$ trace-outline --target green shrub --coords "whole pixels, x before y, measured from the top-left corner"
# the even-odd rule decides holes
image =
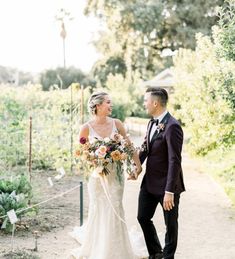
[[[216,48],[212,41],[207,37],[200,34],[197,37],[197,47],[195,51],[187,50],[180,50],[174,61],[175,66],[174,70],[176,83],[175,86],[175,92],[172,98],[173,105],[179,107],[175,114],[182,122],[185,127],[189,137],[189,148],[192,153],[200,155],[206,155],[209,151],[221,146],[225,148],[232,145],[235,141],[234,124],[235,114],[230,102],[228,100],[229,92],[222,86],[226,83],[222,80],[228,72],[235,76],[235,64],[218,59],[216,55]]]

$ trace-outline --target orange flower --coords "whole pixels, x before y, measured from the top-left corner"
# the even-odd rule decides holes
[[[123,160],[127,159],[127,154],[126,153],[122,153],[121,156],[121,160]]]
[[[121,155],[120,151],[116,150],[111,153],[111,156],[114,162],[115,161],[121,160]]]
[[[76,150],[75,154],[78,158],[81,154],[81,151],[80,150]]]
[[[83,153],[83,156],[86,160],[89,156],[89,151],[85,150]]]
[[[88,142],[84,144],[83,147],[84,150],[88,150],[90,146],[90,144]]]

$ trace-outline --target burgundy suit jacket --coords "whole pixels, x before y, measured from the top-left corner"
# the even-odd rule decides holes
[[[168,113],[163,119],[161,123],[165,124],[164,125],[164,129],[160,130],[161,131],[156,130],[150,142],[149,137],[151,123],[149,122],[147,131],[146,136],[139,155],[141,163],[143,163],[147,157],[146,166],[146,171],[140,188],[146,188],[148,192],[157,195],[164,195],[165,191],[172,192],[178,194],[186,190],[185,189],[183,178],[183,174],[181,164],[181,156],[183,141],[183,132],[181,127],[178,121]]]

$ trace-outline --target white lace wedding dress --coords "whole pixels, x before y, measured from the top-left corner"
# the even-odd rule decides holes
[[[88,186],[89,200],[89,209],[87,222],[81,227],[75,227],[72,233],[70,233],[81,245],[76,249],[72,251],[69,258],[84,259],[134,259],[147,257],[147,252],[143,238],[139,241],[136,233],[132,233],[134,242],[130,242],[130,234],[127,230],[122,202],[124,186],[124,179],[121,184],[117,177],[114,166],[110,165],[110,174],[104,177],[98,177],[94,175],[89,178]],[[89,127],[89,138],[101,138],[88,123]],[[113,128],[111,138],[117,131],[115,124],[113,119]]]

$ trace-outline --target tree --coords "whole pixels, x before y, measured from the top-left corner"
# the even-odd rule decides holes
[[[211,33],[211,26],[215,24],[218,19],[216,8],[224,2],[223,0],[210,0],[206,1],[202,0],[194,1],[190,0],[186,1],[179,0],[175,1],[169,0],[163,1],[143,0],[89,0],[86,7],[85,13],[89,14],[93,13],[103,21],[106,29],[100,36],[99,40],[95,44],[97,48],[103,55],[102,64],[108,67],[113,65],[107,63],[112,57],[119,57],[126,66],[128,75],[133,71],[138,71],[143,79],[148,78],[158,71],[164,68],[164,64],[165,60],[161,57],[162,50],[168,48],[173,51],[182,48],[195,48],[195,33],[200,32],[206,35]],[[96,72],[101,71],[101,75],[103,70],[96,66]],[[112,71],[112,68],[106,70]],[[167,60],[168,65],[170,60]]]
[[[73,20],[73,17],[71,17],[71,13],[70,12],[65,10],[66,9],[61,8],[58,12],[56,16],[55,15],[55,19],[61,23],[61,30],[60,35],[63,41],[63,66],[65,69],[66,65],[65,44],[65,41],[67,34],[65,27],[65,22]]]
[[[228,73],[234,78],[235,62],[227,62],[217,57],[216,52],[216,46],[209,37],[198,33],[197,38],[197,47],[195,51],[185,49],[181,49],[174,59],[175,87],[175,91],[171,101],[177,109],[176,113],[178,118],[180,118],[186,129],[188,137],[188,146],[194,154],[205,155],[210,151],[219,147],[224,149],[235,144],[235,134],[234,127],[235,111],[230,102],[228,88],[223,87]]]
[[[18,85],[22,85],[26,84],[30,82],[32,83],[36,81],[36,80],[33,75],[29,72],[24,72],[19,70],[15,68],[9,67],[0,66],[0,83],[6,84],[8,83]]]
[[[220,14],[219,27],[214,28],[215,37],[216,49],[218,56],[225,59],[230,63],[234,64],[235,60],[235,0],[228,0],[224,6],[221,10]],[[221,94],[230,104],[234,111],[235,109],[235,79],[234,75],[229,68],[229,66],[224,66],[223,70],[228,69],[222,74],[221,83]]]
[[[105,85],[108,77],[110,73],[111,74],[113,75],[120,74],[125,75],[127,70],[126,65],[123,59],[120,57],[110,56],[108,59],[100,60],[96,63],[93,69],[93,74],[97,81],[98,81],[102,84],[100,85]]]
[[[235,1],[233,0],[229,0],[228,2],[227,0],[225,5],[222,9],[220,13],[220,17],[219,24],[220,29],[218,35],[217,34],[218,39],[220,55],[228,60],[235,61]]]
[[[64,89],[68,88],[72,83],[76,83],[77,82],[85,86],[89,86],[94,87],[97,83],[87,75],[83,73],[80,69],[77,69],[73,67],[65,68],[57,67],[59,68],[53,69],[49,69],[41,73],[40,78],[40,82],[43,86],[43,90],[49,90],[51,86],[57,85],[59,88]]]

